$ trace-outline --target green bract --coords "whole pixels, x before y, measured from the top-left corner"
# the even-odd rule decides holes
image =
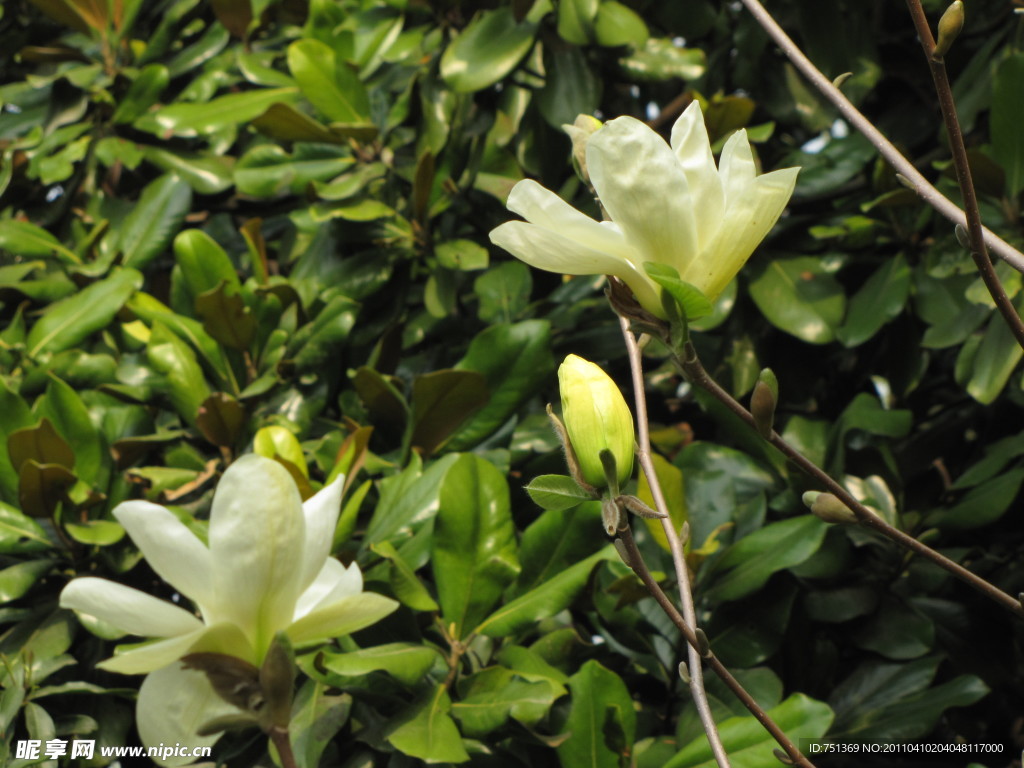
[[[146,501],[122,502],[113,512],[157,574],[195,604],[200,615],[134,589],[102,579],[89,577],[72,580],[62,591],[60,605],[100,619],[128,633],[157,640],[125,651],[99,664],[104,669],[127,674],[154,673],[160,685],[143,684],[137,705],[139,733],[147,744],[182,741],[208,718],[222,712],[226,705],[214,696],[203,674],[181,669],[176,662],[191,652],[223,653],[259,667],[276,633],[283,631],[299,647],[354,632],[379,620],[397,607],[396,602],[379,594],[362,592],[362,575],[355,563],[346,568],[329,554],[339,511],[344,478],[337,479],[303,504],[293,479],[280,463],[251,453],[238,459],[225,471],[213,499],[207,547],[168,509]]]
[[[643,264],[651,262],[673,266],[682,280],[699,288],[711,301],[719,295],[779,218],[793,191],[799,168],[789,168],[758,176],[745,130],[739,130],[726,142],[716,167],[699,103],[693,101],[676,122],[671,132],[671,147],[653,130],[633,117],[621,117],[604,124],[587,142],[585,167],[610,221],[598,222],[581,213],[532,180],[520,181],[512,190],[506,205],[528,221],[504,223],[491,232],[491,240],[528,264],[549,271],[574,275],[609,274],[624,280],[647,310],[664,318],[659,286],[646,275]]]
[[[564,424],[583,476],[587,483],[597,488],[608,486],[600,457],[601,450],[609,449],[616,460],[617,478],[620,485],[628,481],[632,473],[634,449],[634,431],[632,415],[620,391],[612,379],[598,366],[575,355],[570,355],[565,358],[558,372]]]

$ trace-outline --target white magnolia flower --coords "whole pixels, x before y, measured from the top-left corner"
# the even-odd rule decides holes
[[[506,207],[528,220],[504,223],[491,232],[491,241],[528,264],[549,271],[572,275],[607,274],[622,278],[647,310],[664,318],[659,286],[646,275],[643,264],[650,261],[672,266],[684,281],[698,287],[711,301],[721,293],[777,221],[792,194],[799,168],[788,168],[759,176],[745,131],[739,130],[727,140],[716,168],[699,103],[693,101],[676,122],[671,133],[671,147],[654,131],[634,117],[617,117],[593,133],[586,145],[586,165],[595,190],[612,221],[596,222],[532,180],[520,181],[512,190]]]
[[[145,501],[122,502],[113,512],[157,574],[196,605],[199,615],[125,585],[94,577],[75,578],[61,591],[60,606],[100,619],[127,633],[157,640],[117,652],[97,666],[124,674],[155,673],[142,684],[138,704],[138,728],[146,744],[179,742],[206,718],[232,710],[214,695],[200,672],[182,670],[178,660],[192,652],[226,653],[259,667],[275,635],[283,630],[295,646],[309,645],[360,630],[392,612],[398,603],[381,595],[362,591],[362,575],[356,563],[347,568],[329,555],[341,503],[343,476],[303,503],[294,481],[283,465],[252,453],[238,459],[225,471],[214,496],[206,545],[167,508]],[[215,740],[192,738],[194,746]]]

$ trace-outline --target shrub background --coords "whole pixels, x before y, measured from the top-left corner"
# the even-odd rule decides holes
[[[542,512],[521,489],[536,475],[564,470],[543,406],[556,400],[554,365],[570,352],[601,362],[626,385],[624,347],[597,280],[537,273],[488,246],[487,231],[509,218],[502,201],[515,181],[531,176],[598,216],[573,172],[563,125],[580,113],[639,116],[665,129],[691,98],[702,98],[713,142],[745,126],[765,168],[803,166],[790,210],[696,337],[704,363],[735,395],[746,397],[764,365],[779,375],[781,431],[875,508],[1014,595],[1024,590],[1018,494],[1024,478],[1020,350],[1000,321],[949,224],[928,210],[801,79],[741,7],[702,0],[477,2],[22,0],[4,4],[0,21],[0,601],[0,755],[12,764],[15,739],[94,738],[102,745],[134,744],[132,697],[139,680],[94,671],[119,639],[55,606],[69,576],[96,573],[166,596],[109,512],[121,500],[140,496],[171,504],[201,537],[218,471],[250,447],[283,460],[307,494],[340,469],[352,477],[335,545],[339,558],[359,561],[370,587],[404,604],[389,621],[304,658],[292,736],[302,765],[413,765],[420,761],[493,765],[662,766],[704,765],[699,723],[675,669],[683,651],[678,634],[607,545],[594,503]],[[647,386],[671,501],[691,523],[697,599],[713,648],[793,738],[988,742],[1006,749],[983,764],[1006,767],[1021,745],[1020,623],[946,575],[865,531],[819,524],[798,501],[808,482],[717,407],[691,391],[652,348]],[[926,66],[901,3],[774,0],[768,6],[828,77],[853,72],[842,88],[952,199],[957,199]],[[1024,172],[1024,68],[1020,20],[1004,0],[972,0],[965,29],[948,58],[987,225],[1018,245]],[[222,739],[217,755],[235,766],[267,765],[265,737],[247,731]],[[727,747],[741,705],[708,681]],[[760,766],[773,745],[758,731],[756,744],[733,754]],[[1024,307],[1019,273],[997,266],[1018,311]],[[641,543],[654,568],[671,566],[651,535]],[[929,764],[962,766],[963,758],[945,754]],[[371,649],[400,642],[387,659]]]

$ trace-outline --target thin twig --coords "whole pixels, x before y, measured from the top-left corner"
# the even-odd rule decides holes
[[[931,561],[951,574],[984,594],[1019,617],[1024,617],[1021,601],[1002,591],[987,581],[909,535],[887,523],[884,519],[853,497],[845,488],[789,444],[777,432],[773,431],[768,441],[785,455],[807,474],[817,480],[854,513],[860,523],[879,532],[885,536]],[[754,419],[750,412],[716,383],[702,366],[691,346],[687,351],[687,359],[676,361],[690,381],[708,392],[757,432]]]
[[[696,617],[682,542],[674,527],[651,457],[645,391],[640,351],[627,319],[619,316],[620,324],[629,355],[636,407],[637,433],[637,457],[646,476],[656,509],[664,515],[661,521],[669,546],[677,579],[685,621],[690,627],[697,628]],[[711,748],[719,768],[729,768],[729,761],[715,724],[703,683],[702,660],[695,643],[688,645],[688,660],[690,689]]]
[[[954,203],[939,192],[891,142],[881,133],[803,53],[782,29],[758,0],[740,0],[743,4],[797,68],[838,110],[845,119],[866,137],[891,166],[911,184],[920,198],[953,223],[967,227],[966,214]],[[990,230],[982,228],[984,239],[991,251],[1019,271],[1024,272],[1024,254],[1012,246]]]
[[[971,254],[982,279],[997,308],[1009,327],[1019,345],[1024,349],[1024,324],[1012,304],[996,274],[985,244],[980,212],[969,165],[967,154],[951,88],[943,58],[934,58],[935,43],[923,9],[919,0],[907,0],[908,7],[930,68],[947,133],[957,178],[963,200]]]

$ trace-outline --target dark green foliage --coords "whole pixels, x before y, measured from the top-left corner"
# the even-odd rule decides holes
[[[774,428],[890,521],[1015,595],[1024,590],[1024,538],[1016,521],[1024,472],[1020,350],[998,316],[949,224],[929,211],[796,73],[737,4],[695,0],[548,0],[476,3],[349,0],[14,0],[0,11],[0,747],[0,763],[11,764],[18,739],[96,739],[99,746],[134,744],[133,697],[140,680],[95,670],[121,638],[108,626],[57,608],[58,591],[75,575],[101,575],[169,598],[110,512],[119,502],[140,496],[169,505],[202,538],[218,473],[252,447],[283,462],[306,497],[340,471],[349,481],[334,553],[403,606],[384,622],[300,659],[291,735],[299,766],[405,766],[427,762],[503,766],[706,766],[711,758],[678,669],[685,643],[604,539],[599,510],[568,478],[543,407],[556,399],[554,368],[569,352],[602,362],[628,393],[624,346],[598,279],[534,272],[489,245],[488,231],[511,217],[502,204],[517,180],[534,177],[595,217],[599,210],[573,172],[564,124],[581,112],[648,118],[663,134],[689,98],[701,98],[716,151],[732,131],[746,127],[764,168],[803,166],[789,213],[714,307],[671,274],[654,278],[692,303],[696,345],[707,368],[738,397],[748,395],[765,365],[778,375]],[[646,358],[653,438],[676,524],[689,520],[698,611],[713,648],[793,739],[1010,743],[1021,708],[1020,623],[942,572],[862,528],[826,526],[799,503],[810,482],[715,402],[688,390],[654,343]],[[853,72],[842,88],[949,195],[958,200],[924,62],[901,3],[779,0],[770,9],[829,77]],[[1006,2],[974,0],[949,62],[987,225],[1018,246],[1024,170],[1021,23]],[[710,674],[711,706],[736,765],[772,765],[772,739]],[[239,768],[267,764],[266,741],[251,730],[226,735],[214,755]],[[635,525],[642,551],[668,587],[672,564],[653,526]],[[997,269],[1019,311],[1024,305],[1020,274]]]

